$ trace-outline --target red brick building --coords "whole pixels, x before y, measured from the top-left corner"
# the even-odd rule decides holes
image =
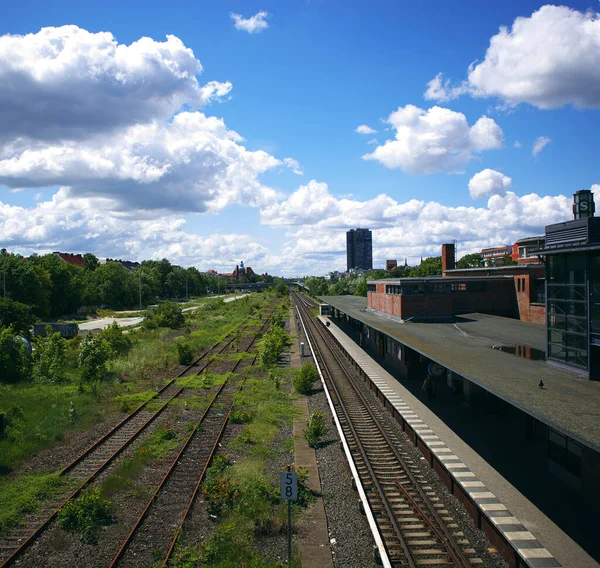
[[[476,312],[509,317],[543,325],[546,319],[545,296],[546,284],[545,279],[546,269],[543,263],[521,263],[511,266],[494,266],[482,268],[455,269],[455,247],[453,243],[442,245],[442,277],[387,279],[368,282],[367,303],[369,308],[405,320],[446,320],[460,314]]]

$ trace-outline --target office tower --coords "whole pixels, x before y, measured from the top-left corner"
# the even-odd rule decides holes
[[[372,232],[368,229],[357,228],[349,230],[346,234],[347,242],[347,271],[354,269],[361,270],[372,270]]]

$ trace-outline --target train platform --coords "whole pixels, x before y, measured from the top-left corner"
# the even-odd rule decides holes
[[[364,351],[329,318],[320,316],[320,321],[329,322],[329,330],[354,360],[378,391],[378,395],[396,416],[400,416],[414,434],[415,442],[426,455],[431,455],[431,462],[439,473],[445,475],[466,495],[471,507],[476,507],[475,515],[481,527],[487,525],[502,535],[521,564],[535,568],[548,568],[562,566],[569,568],[594,567],[600,565],[486,461],[452,430],[430,409]],[[486,321],[478,328],[484,338]],[[334,305],[330,298],[323,298],[324,302]],[[469,335],[475,333],[475,329],[469,329]],[[363,309],[360,320],[366,315]],[[511,333],[508,329],[500,333]],[[337,308],[347,313],[348,305],[344,310]]]
[[[343,313],[393,338],[528,414],[595,451],[600,453],[600,382],[590,381],[573,372],[549,365],[539,360],[530,360],[504,353],[497,348],[521,345],[545,352],[545,327],[539,325],[506,318],[482,314],[466,314],[449,323],[420,323],[395,321],[367,309],[366,298],[351,296],[321,297],[320,299]],[[537,388],[541,378],[546,387]]]

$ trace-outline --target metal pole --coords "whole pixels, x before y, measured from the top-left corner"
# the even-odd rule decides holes
[[[140,312],[142,309],[142,295],[141,276],[141,270],[139,273],[139,306]]]
[[[288,503],[287,512],[287,521],[288,543],[288,566],[291,562],[292,552],[292,536],[291,513],[291,500],[288,500],[287,505]],[[291,468],[288,464],[287,471],[291,471]]]
[[[186,302],[189,301],[188,290],[188,275],[187,270],[185,275],[186,279]]]
[[[3,288],[4,298],[6,298],[6,249],[2,249],[3,263]]]

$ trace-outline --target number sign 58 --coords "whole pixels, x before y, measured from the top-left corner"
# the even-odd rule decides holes
[[[281,472],[280,477],[280,491],[282,500],[297,500],[297,472]]]

